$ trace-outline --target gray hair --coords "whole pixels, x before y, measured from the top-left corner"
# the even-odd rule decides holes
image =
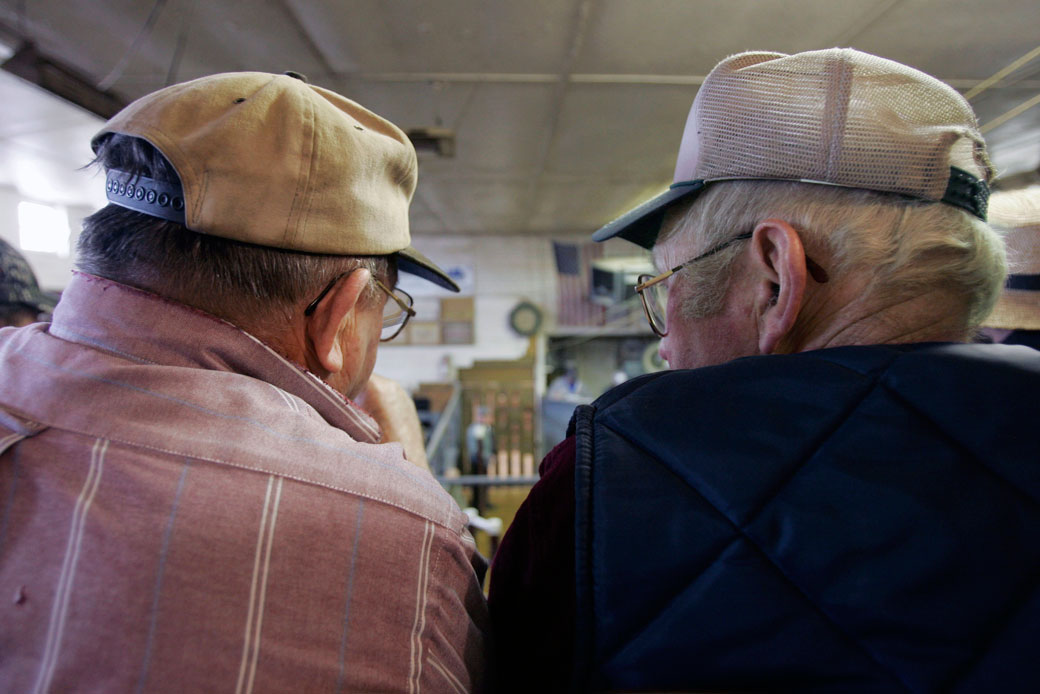
[[[258,329],[267,324],[284,324],[338,276],[363,267],[392,286],[397,267],[389,256],[348,256],[317,254],[261,246],[194,232],[181,225],[111,204],[85,219],[77,247],[76,267],[82,271],[147,290],[192,306],[225,319],[242,327]],[[177,175],[164,156],[145,140],[114,134],[101,143],[94,164],[150,178],[180,183]],[[380,291],[371,283],[366,290],[366,300],[373,300]]]
[[[879,301],[907,298],[935,289],[955,298],[962,311],[955,317],[967,332],[975,329],[992,309],[1000,294],[1007,270],[1002,239],[987,223],[948,205],[925,202],[893,194],[804,183],[763,181],[733,181],[712,184],[698,198],[670,215],[658,243],[682,234],[695,242],[700,252],[741,233],[751,231],[760,221],[773,217],[785,220],[798,231],[807,253],[825,268],[834,283],[852,274],[871,278],[867,298]],[[682,312],[689,317],[708,316],[720,310],[732,275],[730,268],[743,246],[737,245],[702,261],[687,279],[695,285]]]

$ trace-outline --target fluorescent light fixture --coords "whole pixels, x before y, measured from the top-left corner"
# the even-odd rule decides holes
[[[17,33],[10,27],[0,22],[0,62],[5,61],[14,55],[23,42]]]
[[[70,229],[67,215],[63,209],[54,206],[26,201],[18,203],[19,233],[19,244],[22,250],[56,254],[61,257],[67,257],[70,252]]]
[[[406,133],[417,152],[432,152],[441,157],[446,157],[450,158],[455,156],[455,130],[441,127],[421,127],[408,129]]]

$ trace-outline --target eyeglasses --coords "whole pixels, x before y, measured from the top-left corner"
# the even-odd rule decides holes
[[[373,276],[372,280],[389,298],[384,305],[380,341],[387,342],[399,335],[407,323],[416,313],[412,307],[413,299],[407,292],[398,288],[391,290],[381,281]],[[304,310],[304,316],[312,315],[321,301],[341,278],[351,273],[347,272],[339,275],[332,279],[322,291]]]
[[[388,300],[384,306],[380,341],[387,342],[393,339],[401,333],[410,318],[414,317],[416,313],[412,307],[413,299],[407,292],[398,288],[390,289],[379,280],[374,278],[374,283],[394,301],[392,302]]]
[[[667,337],[666,314],[668,288],[664,281],[680,270],[696,262],[716,254],[738,242],[750,239],[754,233],[748,232],[734,237],[683,263],[657,276],[646,274],[640,275],[637,279],[638,283],[634,290],[640,295],[645,315],[654,333],[660,337]],[[815,281],[822,284],[829,280],[829,276],[823,268],[806,255],[806,268]]]

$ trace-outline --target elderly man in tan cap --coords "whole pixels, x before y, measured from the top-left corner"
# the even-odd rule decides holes
[[[993,226],[1003,233],[1006,242],[1009,274],[1004,290],[993,311],[983,323],[985,337],[1003,344],[1020,344],[1040,349],[1040,184],[1026,188],[996,193],[991,197],[989,218]]]
[[[78,245],[78,269],[54,312],[53,322],[0,333],[0,591],[5,597],[0,629],[0,688],[14,692],[470,691],[482,689],[487,613],[480,587],[485,565],[466,530],[467,518],[425,469],[422,448],[393,442],[417,431],[401,391],[370,386],[378,343],[393,338],[413,313],[410,296],[394,287],[400,271],[458,290],[444,272],[409,246],[408,206],[416,185],[416,154],[402,131],[372,111],[290,74],[233,73],[201,78],[147,95],[117,114],[93,140],[111,204],[87,219]]]
[[[546,457],[541,477],[495,556],[489,600],[503,680],[511,691],[1026,691],[1039,681],[1040,458],[1035,430],[1040,418],[1040,354],[1022,348],[969,343],[1000,293],[1006,271],[1001,240],[985,221],[991,166],[971,107],[953,88],[905,65],[847,48],[790,55],[752,51],[725,59],[705,78],[690,112],[671,189],[597,232],[597,240],[618,236],[652,250],[660,273],[636,287],[671,370],[628,381],[574,414],[570,437]]]

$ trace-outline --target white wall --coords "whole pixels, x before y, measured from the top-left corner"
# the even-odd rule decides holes
[[[62,290],[68,283],[72,271],[75,249],[75,242],[81,226],[82,218],[94,212],[92,208],[76,206],[69,207],[57,205],[68,214],[70,230],[70,253],[66,256],[30,251],[21,252],[34,271],[41,287],[48,290]],[[11,186],[0,186],[0,236],[16,248],[20,248],[18,205],[21,201],[41,202],[24,197],[18,190]]]
[[[454,378],[454,370],[471,366],[475,360],[519,358],[527,352],[529,340],[513,333],[508,324],[509,312],[523,299],[540,306],[547,321],[555,311],[556,291],[554,258],[550,239],[513,236],[501,237],[490,235],[455,238],[413,237],[413,246],[443,267],[458,265],[473,268],[473,295],[475,302],[475,345],[398,346],[392,342],[381,345],[376,365],[376,372],[400,381],[407,389],[413,389],[421,382],[435,382]],[[431,296],[453,296],[449,293],[432,288],[428,290]],[[445,373],[444,362],[450,360],[452,373]]]
[[[414,236],[412,245],[443,267],[462,266],[472,270],[473,279],[471,292],[475,302],[474,345],[411,346],[389,343],[381,345],[375,371],[399,381],[411,391],[422,382],[454,380],[457,369],[470,367],[477,360],[507,360],[522,357],[529,349],[529,339],[515,334],[508,325],[509,312],[521,301],[529,301],[543,309],[543,329],[553,326],[557,303],[556,272],[551,239],[543,237],[500,236],[489,235],[452,238]],[[72,270],[76,240],[83,217],[93,213],[93,208],[77,206],[64,208],[68,214],[71,232],[69,257],[23,250],[43,289],[62,290],[67,284]],[[0,236],[19,248],[18,203],[26,198],[11,186],[0,186]],[[408,286],[431,297],[454,295],[422,281]],[[613,249],[610,241],[605,255],[631,254],[633,247],[623,243]],[[578,235],[566,241],[579,243],[588,240],[588,235]]]

